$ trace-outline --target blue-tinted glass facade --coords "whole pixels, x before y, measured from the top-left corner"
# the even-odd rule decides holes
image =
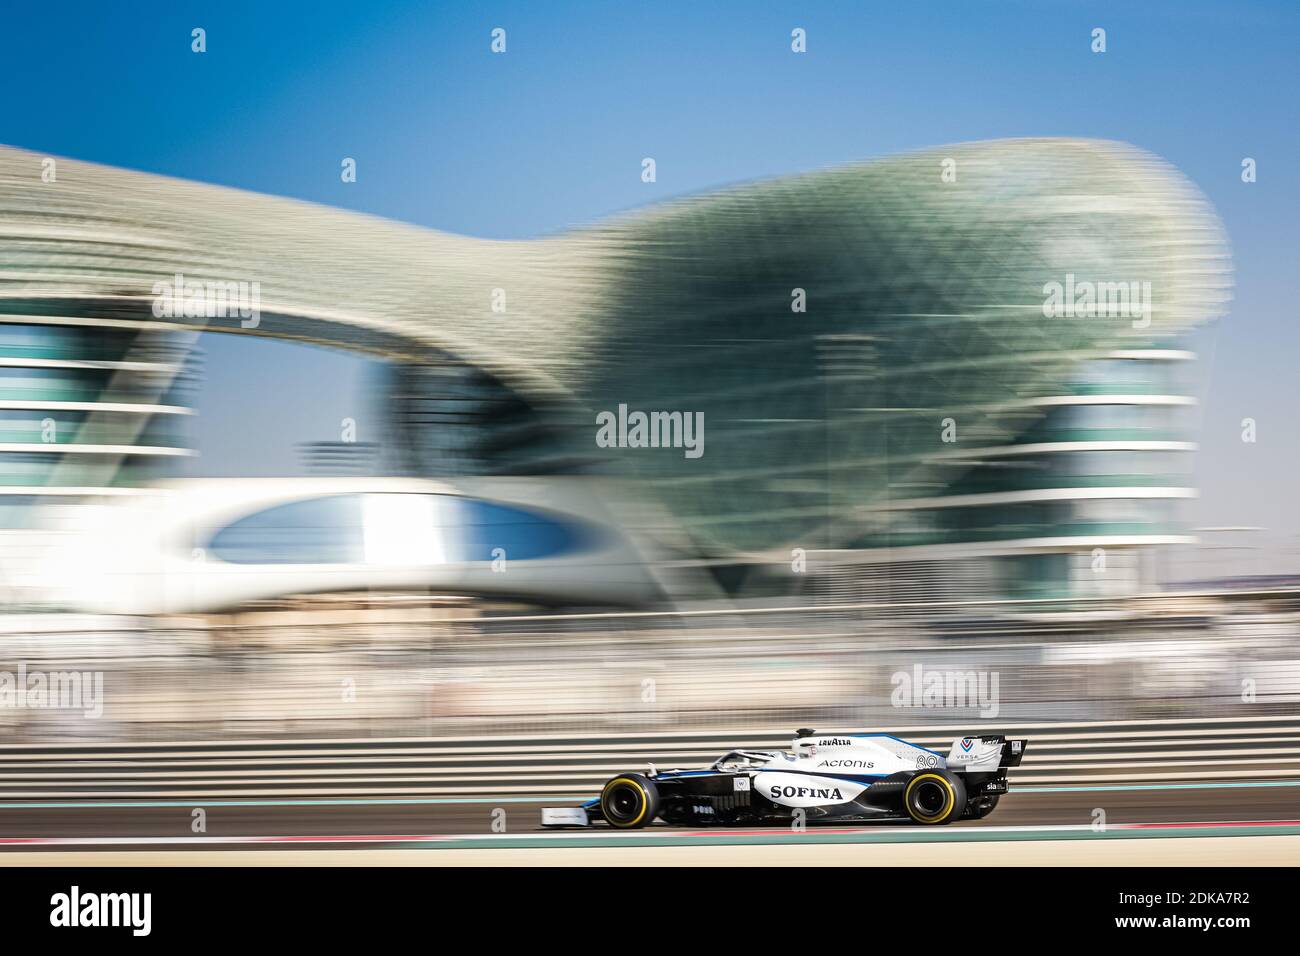
[[[447,562],[489,562],[501,556],[511,561],[557,557],[589,546],[595,542],[595,531],[521,508],[477,499],[435,495],[438,504],[436,525],[428,528],[378,528],[378,517],[366,515],[364,494],[326,496],[274,506],[237,519],[211,536],[206,548],[211,557],[233,564],[294,564],[298,565],[359,564],[367,562],[367,533],[378,537],[431,535],[437,547],[432,553],[441,554]]]

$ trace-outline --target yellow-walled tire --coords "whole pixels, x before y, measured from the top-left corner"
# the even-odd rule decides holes
[[[945,825],[962,816],[966,808],[966,796],[964,784],[956,774],[944,769],[931,769],[917,772],[907,783],[903,797],[904,810],[914,822],[924,825]]]
[[[607,782],[601,792],[600,806],[603,817],[613,828],[632,829],[645,827],[653,821],[657,815],[659,806],[659,795],[654,782],[641,774],[630,773],[620,775]]]

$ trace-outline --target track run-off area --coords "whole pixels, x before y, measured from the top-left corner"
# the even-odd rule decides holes
[[[0,865],[57,865],[205,863],[209,864],[638,865],[765,863],[801,864],[1148,865],[1294,865],[1300,862],[1300,780],[1160,786],[1026,787],[1007,796],[991,818],[930,829],[892,821],[854,827],[810,825],[801,831],[783,827],[689,829],[660,826],[620,833],[601,826],[578,830],[541,830],[540,806],[571,803],[583,798],[417,799],[0,802]]]
[[[1300,863],[1300,717],[1261,717],[1023,725],[999,729],[1030,740],[1025,762],[1011,772],[1011,791],[989,818],[930,829],[894,821],[855,826],[809,824],[803,831],[784,827],[681,829],[659,826],[621,833],[600,825],[584,830],[544,831],[539,824],[542,806],[573,806],[596,795],[603,781],[630,766],[704,766],[731,745],[768,749],[783,747],[780,729],[517,738],[472,737],[157,743],[0,744],[0,864],[299,863],[475,865],[588,864],[676,865],[744,862],[898,864],[1248,865]],[[945,749],[957,728],[895,728],[900,736],[936,750]]]

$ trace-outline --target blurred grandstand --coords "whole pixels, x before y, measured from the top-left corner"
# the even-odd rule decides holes
[[[472,611],[461,602],[339,594],[274,604],[222,617],[134,619],[69,615],[10,615],[3,621],[4,668],[21,659],[30,670],[103,671],[106,698],[103,717],[88,720],[75,711],[0,708],[0,725],[12,740],[51,738],[193,740],[221,737],[387,737],[660,731],[805,724],[845,727],[912,726],[969,722],[972,726],[1149,718],[1254,717],[1294,714],[1300,699],[1300,659],[1294,639],[1300,616],[1300,592],[1293,590],[1160,594],[1124,600],[1055,601],[788,608],[761,610],[568,615]],[[995,715],[976,706],[916,706],[895,696],[899,676],[919,667],[928,672],[997,675]]]

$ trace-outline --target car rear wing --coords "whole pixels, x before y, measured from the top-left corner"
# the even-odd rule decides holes
[[[1028,740],[1020,739],[1009,740],[1003,735],[982,734],[966,736],[955,740],[946,761],[947,768],[969,772],[995,772],[1001,769],[1018,766],[1021,762]]]
[[[1027,739],[1015,739],[1011,740],[1004,740],[1001,767],[1014,767],[1019,766],[1023,757],[1027,743]]]

